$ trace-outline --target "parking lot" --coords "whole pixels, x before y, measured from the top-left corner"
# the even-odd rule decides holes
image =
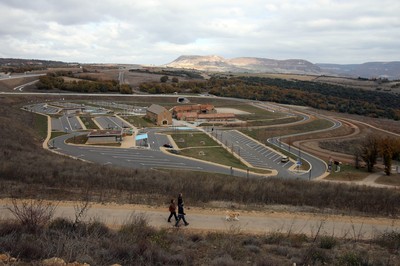
[[[212,135],[224,144],[231,150],[243,159],[254,167],[271,169],[269,168],[280,169],[278,168],[286,169],[290,168],[294,164],[290,161],[282,162],[281,163],[282,155],[273,150],[246,136],[242,134],[235,130],[219,131],[215,130]]]

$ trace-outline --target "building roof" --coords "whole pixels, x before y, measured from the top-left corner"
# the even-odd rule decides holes
[[[214,109],[214,106],[209,104],[200,104],[196,105],[188,105],[176,106],[172,109],[177,113],[182,112],[195,111],[212,110]]]
[[[90,137],[110,137],[121,136],[122,134],[122,130],[94,130],[96,131],[92,131],[87,135],[90,139]]]
[[[167,110],[167,109],[161,106],[156,104],[152,104],[148,109],[147,107],[147,111],[148,111],[155,114],[159,114]]]

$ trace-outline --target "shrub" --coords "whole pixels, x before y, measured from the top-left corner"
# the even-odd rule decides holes
[[[242,241],[242,244],[246,246],[247,245],[248,245],[259,246],[257,247],[261,246],[261,243],[259,239],[255,237],[251,236],[246,238]]]
[[[194,234],[190,236],[191,241],[194,242],[198,242],[204,239],[203,238],[201,235],[197,234]]]
[[[132,214],[131,216],[125,224],[119,229],[118,234],[122,236],[123,238],[136,242],[141,240],[145,240],[150,236],[154,234],[155,234],[156,230],[148,225],[148,221],[146,217],[143,215],[138,215]]]
[[[21,225],[16,223],[12,221],[4,221],[0,223],[0,237],[6,236],[18,231],[20,231],[21,227]]]
[[[393,231],[391,232],[386,232],[375,238],[375,242],[379,245],[387,248],[393,252],[398,251],[400,248],[400,232],[397,232]]]
[[[49,229],[66,232],[70,232],[73,231],[74,227],[74,226],[73,222],[69,219],[63,218],[56,218],[50,222],[48,226],[49,228]]]
[[[245,248],[249,251],[253,253],[256,253],[257,254],[261,252],[261,251],[260,247],[259,247],[255,245],[245,245]]]
[[[272,232],[268,234],[264,240],[264,243],[269,244],[280,244],[285,238],[286,240],[286,235],[280,232]]]
[[[237,265],[229,254],[224,254],[224,255],[214,259],[213,261],[212,259],[211,265],[220,266],[232,266]]]
[[[359,254],[352,251],[350,251],[342,255],[338,258],[338,261],[339,265],[352,266],[356,266],[363,265],[363,263],[364,263],[362,258]]]
[[[47,202],[47,203],[42,200],[30,200],[26,201],[26,200],[17,201],[16,199],[12,199],[12,207],[8,207],[8,209],[15,217],[20,223],[22,225],[29,231],[36,231],[42,228],[49,223],[53,216],[56,208],[51,202]]]
[[[334,237],[330,236],[322,236],[320,239],[319,243],[319,247],[323,249],[331,249],[335,247],[337,243],[337,241]]]

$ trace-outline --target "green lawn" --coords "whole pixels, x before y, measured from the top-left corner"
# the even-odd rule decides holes
[[[171,136],[174,140],[178,146],[179,148],[196,147],[217,146],[219,146],[219,144],[207,135],[205,133],[199,132],[181,132],[179,133],[172,133]]]
[[[244,105],[225,106],[227,107],[236,109],[250,113],[248,114],[238,115],[236,116],[240,119],[247,120],[270,119],[275,119],[283,117],[287,115],[279,112],[273,112],[248,104],[242,104]]]
[[[190,148],[181,150],[181,155],[199,159],[207,161],[213,162],[224,165],[231,166],[235,168],[239,168],[244,169],[246,168],[245,165],[241,163],[239,159],[238,159],[221,147],[209,147],[205,148]]]
[[[379,177],[376,181],[376,183],[388,185],[400,186],[400,174],[393,174],[389,176],[384,175],[386,176]]]
[[[98,127],[94,122],[90,116],[81,116],[79,117],[83,123],[86,127],[88,129],[99,129]]]
[[[223,148],[214,140],[204,133],[200,132],[183,132],[179,133],[171,133],[172,137],[180,149],[180,155],[194,158],[206,161],[212,162],[245,170],[249,169],[249,170],[254,172],[267,174],[271,172],[268,170],[249,168],[244,164],[230,152]]]
[[[366,171],[366,169],[356,169],[355,167],[346,165],[341,165],[340,168],[340,172],[335,172],[336,166],[334,165],[331,173],[325,179],[329,180],[344,181],[360,181],[364,179],[369,175],[371,174]]]
[[[247,121],[247,125],[248,127],[257,126],[268,126],[273,125],[286,124],[296,122],[301,120],[301,117],[297,116],[293,117],[287,117],[271,119],[265,119],[253,120]]]
[[[44,140],[47,136],[48,127],[47,118],[48,120],[47,116],[42,115],[34,113],[34,127],[35,129]]]
[[[150,121],[149,120],[144,118],[144,116],[124,116],[123,119],[124,119],[133,125],[138,128],[147,127],[153,127],[156,125]]]
[[[303,123],[295,125],[291,125],[279,127],[267,128],[261,128],[251,129],[253,128],[239,130],[243,133],[253,138],[258,140],[264,144],[268,138],[281,136],[295,134],[308,132],[325,129],[329,128],[333,125],[330,121],[323,119],[316,119],[307,123]]]

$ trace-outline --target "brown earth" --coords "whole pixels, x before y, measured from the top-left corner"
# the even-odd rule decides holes
[[[303,212],[280,206],[268,206],[264,211],[242,210],[234,210],[239,212],[239,221],[227,221],[225,217],[227,212],[231,208],[217,207],[227,204],[216,202],[210,204],[209,208],[190,207],[187,202],[186,213],[189,226],[182,229],[192,232],[214,231],[227,232],[234,229],[246,234],[264,234],[277,231],[281,232],[302,233],[312,237],[317,227],[322,226],[321,234],[331,235],[337,237],[352,238],[356,232],[358,239],[368,239],[373,238],[376,234],[384,232],[388,230],[398,230],[400,227],[400,220],[387,218],[351,216]],[[118,228],[129,220],[132,215],[144,216],[148,221],[150,225],[156,228],[164,229],[173,228],[172,224],[166,221],[169,215],[168,206],[154,206],[125,204],[108,203],[104,204],[91,204],[88,212],[84,220],[96,219],[105,223],[112,228]],[[57,204],[55,217],[61,217],[74,219],[75,211],[74,207],[78,206],[79,202],[65,202],[52,203]],[[13,217],[7,208],[11,206],[11,199],[1,199],[0,202],[2,209],[0,218],[5,219]]]

